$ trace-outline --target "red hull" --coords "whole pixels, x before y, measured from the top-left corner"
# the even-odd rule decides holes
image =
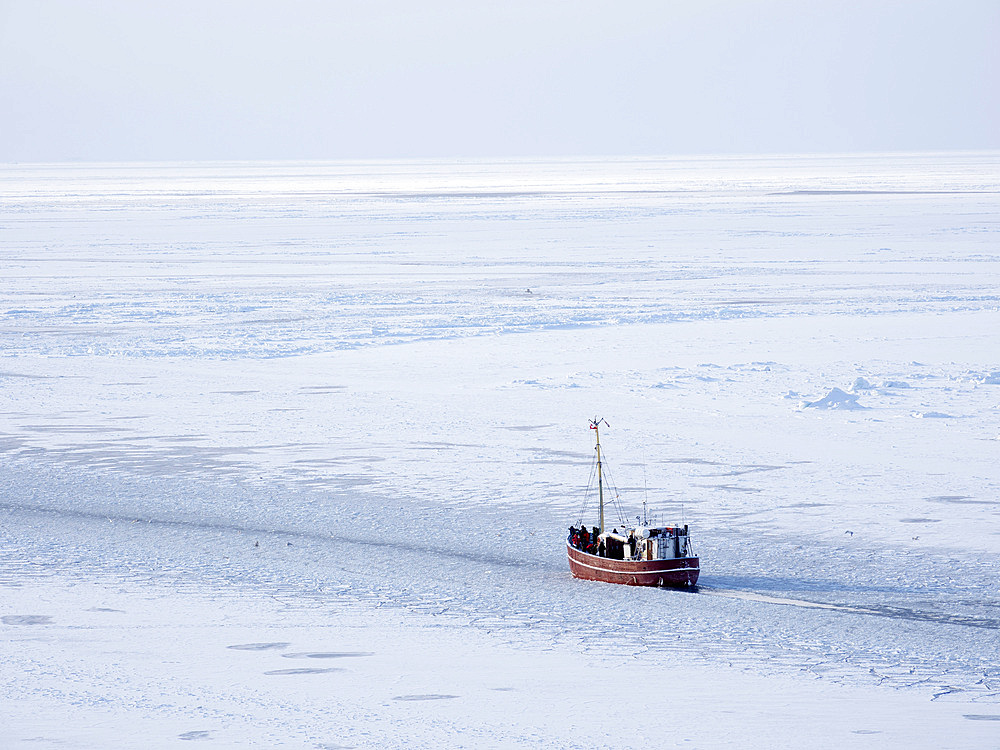
[[[649,586],[694,586],[698,579],[700,568],[698,557],[638,561],[611,559],[585,553],[567,544],[567,550],[571,574],[577,578],[630,585]]]

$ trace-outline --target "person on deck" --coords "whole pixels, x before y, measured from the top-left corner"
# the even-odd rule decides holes
[[[590,542],[589,534],[586,527],[582,525],[580,533],[580,549],[586,552]]]

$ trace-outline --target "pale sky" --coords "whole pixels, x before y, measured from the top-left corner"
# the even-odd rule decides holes
[[[0,162],[84,160],[293,159],[651,155],[1000,149],[1000,0],[817,0],[553,1],[251,0],[0,0]]]

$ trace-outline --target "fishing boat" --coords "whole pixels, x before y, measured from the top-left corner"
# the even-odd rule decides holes
[[[599,435],[601,425],[609,426],[603,419],[590,420],[590,428],[595,431],[596,447],[596,471],[599,506],[599,525],[589,530],[583,525],[578,529],[572,526],[566,543],[570,571],[575,578],[638,586],[693,587],[697,582],[700,570],[700,560],[693,553],[687,524],[681,525],[651,527],[644,516],[633,525],[629,525],[619,510],[622,525],[607,532],[605,525],[604,473]]]

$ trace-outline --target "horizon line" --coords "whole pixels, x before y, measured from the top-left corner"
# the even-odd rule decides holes
[[[233,165],[293,164],[302,165],[365,164],[386,164],[461,163],[478,164],[501,163],[574,163],[601,162],[682,161],[741,161],[799,159],[835,159],[938,156],[1000,156],[1000,149],[950,149],[772,152],[717,152],[631,155],[623,154],[588,155],[450,156],[364,157],[322,158],[236,158],[116,159],[70,159],[47,161],[0,161],[0,168],[33,168],[105,166]]]

